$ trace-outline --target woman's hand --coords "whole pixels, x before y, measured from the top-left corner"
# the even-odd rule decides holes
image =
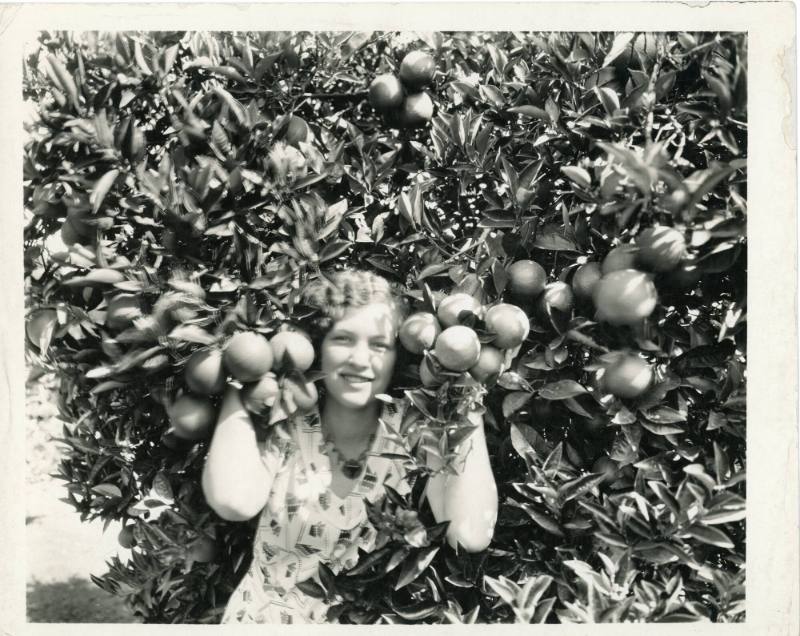
[[[257,515],[266,504],[274,477],[263,460],[252,421],[241,401],[237,389],[229,387],[226,392],[204,466],[201,483],[208,504],[222,518],[231,521],[244,521]]]
[[[474,410],[467,415],[469,422],[477,428],[457,447],[457,457],[454,464],[460,471],[457,475],[439,473],[430,478],[427,487],[427,493],[431,507],[437,522],[450,521],[447,533],[448,542],[455,548],[458,543],[469,552],[478,552],[487,548],[493,536],[498,510],[498,499],[497,490],[490,464],[483,426],[483,416]],[[444,463],[437,458],[432,458],[434,470],[440,468]]]

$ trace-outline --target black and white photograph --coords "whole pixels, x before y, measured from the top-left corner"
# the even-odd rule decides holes
[[[119,26],[28,29],[18,53],[22,136],[12,159],[20,174],[20,270],[19,386],[24,383],[24,420],[18,422],[25,556],[25,623],[360,625],[536,624],[542,629],[601,623],[734,623],[752,627],[765,564],[752,558],[785,540],[786,612],[761,633],[789,633],[797,622],[797,424],[778,417],[796,408],[796,307],[795,239],[773,249],[757,237],[796,232],[794,201],[773,199],[769,187],[795,198],[795,167],[765,179],[773,158],[753,150],[755,131],[780,129],[781,119],[754,115],[753,78],[768,68],[752,62],[765,30],[708,26],[713,19],[671,29],[653,18],[650,28],[540,28],[534,20],[507,21],[505,28],[395,28],[277,28],[261,18],[230,30],[224,21],[201,28]],[[787,482],[754,480],[753,442],[762,464],[767,440],[747,433],[771,427],[789,447],[770,450]],[[765,500],[752,489],[791,499],[770,533]],[[751,266],[783,252],[783,298],[775,300],[777,271]],[[770,323],[747,329],[752,310],[787,333],[784,347],[770,336]],[[756,411],[751,400],[769,382],[782,398]],[[777,385],[759,370],[788,364]],[[762,197],[750,216],[748,182]]]

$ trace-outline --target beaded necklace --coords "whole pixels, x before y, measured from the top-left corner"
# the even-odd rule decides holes
[[[328,430],[323,430],[324,449],[331,457],[334,452],[336,457],[335,464],[348,479],[354,479],[360,475],[364,468],[367,456],[371,449],[376,436],[374,431],[369,437],[366,446],[357,458],[346,458],[336,446],[330,436]]]

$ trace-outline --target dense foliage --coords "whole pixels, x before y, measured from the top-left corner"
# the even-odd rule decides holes
[[[487,436],[501,505],[493,542],[484,553],[458,554],[445,544],[418,485],[407,499],[392,495],[369,514],[380,531],[379,548],[349,573],[320,572],[324,589],[309,583],[308,593],[329,595],[340,622],[460,622],[739,621],[744,619],[747,57],[745,34],[693,33],[80,33],[43,32],[24,60],[24,93],[32,112],[24,154],[25,252],[29,360],[35,374],[51,372],[58,376],[65,455],[60,467],[69,502],[87,519],[135,521],[131,561],[113,560],[97,585],[125,597],[145,622],[218,622],[228,596],[247,568],[254,523],[224,523],[206,506],[198,480],[208,442],[180,440],[171,432],[165,412],[190,353],[246,327],[270,335],[294,310],[299,288],[320,268],[347,261],[399,281],[420,301],[436,302],[436,291],[466,290],[488,303],[507,297],[508,266],[521,258],[543,265],[551,281],[571,282],[578,264],[598,260],[651,225],[674,226],[686,239],[691,260],[683,275],[656,274],[659,303],[647,320],[631,328],[597,320],[590,300],[567,310],[531,311],[531,333],[512,365],[485,394]],[[375,74],[397,71],[405,52],[420,49],[433,55],[438,69],[429,93],[437,110],[430,124],[407,127],[375,112],[366,93]],[[604,394],[597,380],[606,355],[622,349],[644,355],[656,371],[654,383],[635,399]],[[110,320],[108,301],[122,292],[138,318]],[[304,119],[311,130],[306,140],[285,144],[290,114]],[[433,408],[436,389],[414,389],[417,409]]]

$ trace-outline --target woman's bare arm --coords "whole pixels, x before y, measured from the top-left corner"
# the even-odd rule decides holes
[[[202,488],[208,504],[222,518],[231,521],[244,521],[257,515],[265,505],[270,492],[273,479],[262,458],[253,424],[241,401],[237,389],[229,387],[225,395],[202,474]]]
[[[427,494],[434,516],[438,522],[450,520],[447,536],[449,542],[454,548],[457,541],[469,552],[478,552],[487,548],[492,538],[498,510],[498,499],[497,490],[490,464],[481,414],[471,410],[468,416],[470,423],[477,427],[468,438],[458,446],[455,466],[460,472],[456,475],[441,473],[432,477],[427,486]],[[430,467],[439,468],[443,462],[433,457],[435,463]]]

